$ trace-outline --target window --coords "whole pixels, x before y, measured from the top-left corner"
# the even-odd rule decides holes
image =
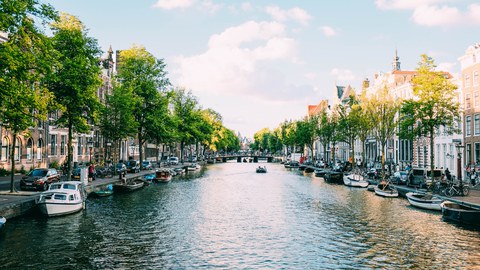
[[[57,136],[55,135],[51,135],[51,153],[49,154],[53,155],[56,155],[57,153],[57,148],[56,150],[57,144],[56,140]]]
[[[474,133],[475,135],[479,135],[480,133],[480,116],[479,114],[475,114],[474,117]]]
[[[468,87],[472,86],[470,84],[470,75],[468,74],[466,74],[464,80],[464,87]]]
[[[470,109],[471,105],[470,102],[471,102],[470,98],[470,94],[466,94],[465,97],[465,103],[466,109]]]
[[[475,71],[473,74],[473,84],[474,86],[478,86],[479,84],[478,71]]]
[[[479,93],[477,90],[475,93],[474,91],[474,106],[476,107],[480,106]]]
[[[21,141],[17,138],[16,137],[15,146],[14,158],[17,162],[18,161],[20,160],[21,152],[20,153],[21,149]]]
[[[77,149],[78,155],[81,155],[82,153],[82,139],[83,139],[82,137],[78,137],[78,141],[77,144],[78,142]]]
[[[0,161],[6,161],[8,160],[9,146],[9,141],[7,137],[3,137],[2,140],[1,150],[0,155]]]
[[[66,148],[65,150],[66,140],[66,135],[61,135],[61,140],[60,151],[60,155],[64,156],[66,151],[65,152]]]
[[[27,161],[32,161],[33,157],[33,141],[30,137],[27,142],[26,151],[26,155]]]
[[[43,153],[43,149],[42,151],[44,144],[42,139],[38,139],[37,144],[37,160],[41,161],[42,159]]]
[[[465,130],[466,136],[471,136],[471,116],[466,116]]]

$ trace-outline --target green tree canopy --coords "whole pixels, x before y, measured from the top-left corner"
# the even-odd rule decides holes
[[[44,80],[52,71],[52,65],[56,65],[55,54],[51,42],[43,33],[35,22],[47,23],[57,18],[57,14],[50,5],[41,4],[37,1],[15,0],[0,1],[0,30],[8,34],[7,41],[0,44],[0,113],[1,125],[12,132],[12,144],[9,155],[11,160],[11,179],[10,192],[14,191],[15,152],[17,135],[26,131],[28,127],[35,126],[35,120],[44,120],[52,103],[53,97]]]

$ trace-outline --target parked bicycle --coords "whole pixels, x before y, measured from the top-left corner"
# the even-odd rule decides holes
[[[468,196],[469,192],[469,188],[468,185],[463,185],[461,186],[453,183],[447,187],[445,191],[445,195],[449,197],[454,196],[462,195],[464,196]]]

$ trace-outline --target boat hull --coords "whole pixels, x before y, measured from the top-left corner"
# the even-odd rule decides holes
[[[443,201],[437,197],[429,195],[422,194],[420,193],[409,192],[404,195],[408,198],[407,199],[412,206],[424,209],[430,210],[441,211],[441,204]]]
[[[363,176],[356,174],[349,174],[343,176],[344,185],[353,187],[357,187],[364,188],[368,187],[369,183],[369,182],[364,179]]]
[[[78,212],[85,208],[85,202],[71,203],[62,203],[48,202],[49,201],[45,202],[38,203],[38,206],[42,214],[43,214],[49,217],[59,216],[66,215]]]
[[[144,186],[144,182],[142,181],[135,181],[137,182],[126,184],[115,184],[113,187],[115,191],[124,192],[129,192],[137,190],[143,187]]]
[[[479,226],[480,224],[480,210],[466,206],[451,202],[446,201],[441,204],[442,215],[444,219],[460,223]]]
[[[375,194],[384,197],[398,197],[399,195],[397,190],[393,187],[389,185],[378,184],[374,189]]]

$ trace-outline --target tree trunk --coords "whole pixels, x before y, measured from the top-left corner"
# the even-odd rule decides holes
[[[16,142],[17,132],[14,132],[12,135],[12,147],[9,152],[10,152],[11,170],[10,174],[11,178],[10,185],[10,192],[12,193],[15,191],[14,184],[15,164],[15,158],[14,154],[15,152]]]
[[[68,130],[67,155],[67,180],[71,180],[72,171],[73,155],[73,137],[72,126],[70,123],[68,126]]]

